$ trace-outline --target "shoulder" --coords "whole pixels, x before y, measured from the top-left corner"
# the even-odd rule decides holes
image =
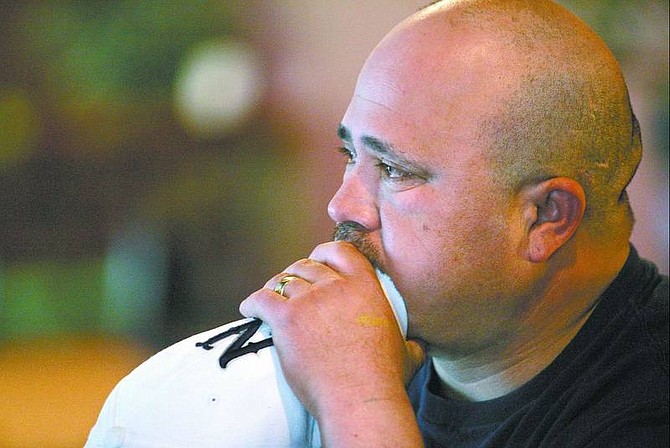
[[[629,276],[626,282],[616,283],[616,291],[610,291],[609,304],[605,303],[603,312],[595,318],[590,330],[581,335],[579,347],[581,351],[569,368],[576,374],[567,377],[571,385],[564,396],[570,397],[560,412],[570,417],[571,424],[568,432],[572,443],[580,437],[600,446],[661,446],[650,442],[668,439],[668,344],[669,336],[668,299],[668,276],[659,275],[654,264],[639,259],[634,276]]]
[[[641,356],[645,355],[653,363],[653,367],[660,368],[666,377],[668,373],[668,354],[670,329],[669,302],[670,297],[668,277],[657,273],[655,266],[642,260],[646,267],[652,273],[647,277],[648,281],[638,284],[641,290],[638,295],[633,294],[629,296],[628,307],[631,316],[629,324],[626,330],[627,337],[640,344],[636,346],[628,345],[630,350]]]

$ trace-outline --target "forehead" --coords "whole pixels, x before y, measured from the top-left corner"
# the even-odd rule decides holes
[[[425,105],[407,100],[407,95],[401,94],[391,88],[385,92],[383,87],[376,85],[373,90],[361,92],[359,89],[350,102],[338,131],[338,136],[347,144],[358,151],[363,150],[410,165],[421,166],[425,169],[432,169],[444,165],[459,164],[481,152],[484,148],[480,145],[481,140],[478,136],[478,121],[466,113],[459,117],[460,108],[438,112]]]
[[[507,82],[505,73],[500,73],[499,58],[492,50],[496,45],[483,36],[455,35],[443,42],[432,42],[423,35],[402,31],[389,36],[373,52],[366,62],[359,76],[352,99],[342,121],[352,142],[365,136],[371,136],[391,144],[400,151],[410,151],[416,156],[439,160],[455,153],[465,156],[480,148],[479,124],[490,116],[511,88],[512,83]]]

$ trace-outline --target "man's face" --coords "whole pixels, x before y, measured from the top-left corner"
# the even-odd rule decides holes
[[[436,83],[430,67],[409,71],[394,61],[404,56],[381,48],[366,63],[340,128],[343,150],[348,162],[342,184],[329,205],[329,215],[340,227],[336,237],[353,242],[374,263],[391,276],[406,300],[409,316],[409,336],[422,339],[435,346],[466,351],[503,336],[519,305],[514,297],[515,241],[519,233],[511,202],[496,185],[485,156],[486,146],[478,136],[478,118],[488,112],[488,98],[496,95],[487,84],[477,85],[473,82],[487,67],[475,67],[467,73],[458,67],[442,72],[448,81]]]

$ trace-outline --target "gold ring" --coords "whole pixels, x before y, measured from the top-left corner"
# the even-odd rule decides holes
[[[284,275],[278,282],[273,289],[274,292],[279,294],[280,295],[285,297],[284,295],[284,291],[287,284],[291,281],[295,279],[300,278],[299,277],[292,275]]]

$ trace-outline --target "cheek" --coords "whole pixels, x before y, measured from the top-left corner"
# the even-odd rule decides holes
[[[449,208],[444,206],[444,199],[437,201],[437,195],[423,189],[417,192],[409,191],[384,202],[384,207],[380,209],[381,227],[381,237],[384,251],[390,264],[403,271],[419,271],[433,265],[444,247],[448,245],[450,237],[450,228],[454,226],[452,219],[453,213],[446,213]]]
[[[497,266],[502,263],[509,248],[508,229],[503,216],[495,214],[495,204],[486,204],[488,198],[457,200],[446,195],[424,194],[420,195],[406,195],[402,201],[389,202],[387,207],[382,213],[382,243],[389,267],[396,271],[396,275],[412,283],[429,279],[446,281],[451,284],[458,283],[458,277],[467,275],[474,270],[498,270]]]

